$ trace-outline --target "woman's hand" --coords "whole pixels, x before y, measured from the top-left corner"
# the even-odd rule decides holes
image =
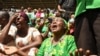
[[[17,47],[13,46],[7,46],[3,47],[5,48],[4,52],[8,55],[16,53],[18,51]]]
[[[70,53],[70,56],[90,56],[90,50],[86,50],[85,54],[83,54],[83,49],[81,48],[79,49],[75,49],[77,50],[73,53],[75,54]]]
[[[12,17],[11,15],[9,22],[12,23],[16,21],[16,19],[19,15],[19,13],[15,13]]]

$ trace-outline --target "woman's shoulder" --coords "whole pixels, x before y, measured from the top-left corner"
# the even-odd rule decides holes
[[[66,37],[72,37],[73,38],[75,36],[71,35],[66,35]]]
[[[16,26],[15,25],[11,25],[9,30],[8,35],[10,35],[14,37],[15,37],[17,30]]]
[[[51,38],[47,38],[42,42],[45,43],[49,43],[51,40]]]
[[[73,40],[74,38],[74,36],[72,35],[65,35],[65,39],[69,40]]]
[[[11,25],[10,28],[10,29],[15,30],[17,30],[17,27],[15,25]]]
[[[28,32],[33,34],[34,37],[36,37],[40,35],[41,35],[39,31],[37,31],[39,30],[33,27],[29,27],[29,28]]]
[[[29,31],[37,31],[39,30],[33,27],[29,27]]]

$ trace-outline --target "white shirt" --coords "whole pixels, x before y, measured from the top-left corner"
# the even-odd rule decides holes
[[[29,44],[29,43],[32,39],[33,38],[38,37],[36,36],[40,35],[40,33],[36,28],[30,27],[28,30],[28,34],[24,37],[16,36],[16,42],[15,40],[17,47],[18,45],[18,43],[21,42],[25,45]]]

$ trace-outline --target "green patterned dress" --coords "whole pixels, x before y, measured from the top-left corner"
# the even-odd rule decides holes
[[[63,35],[60,40],[57,44],[52,44],[52,40],[51,42],[52,38],[48,38],[45,40],[44,41],[41,46],[36,56],[71,56],[69,54],[70,52],[74,52],[76,48],[76,43],[75,45],[74,37],[71,35]]]

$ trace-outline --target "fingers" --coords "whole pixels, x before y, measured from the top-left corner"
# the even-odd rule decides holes
[[[14,15],[10,17],[10,21],[8,22],[13,23],[14,23],[19,14],[20,13],[15,13]]]
[[[5,54],[5,52],[1,50],[0,49],[0,53]],[[0,54],[0,56],[1,56],[1,55]]]
[[[90,50],[86,50],[84,55],[83,51],[84,51],[81,47],[79,50],[79,55],[81,56],[85,55],[86,56],[90,56]]]
[[[70,56],[74,56],[75,53],[75,56],[78,56],[78,49],[76,49],[74,55],[71,51]]]
[[[16,18],[19,17],[19,13],[15,13],[12,17],[12,18]]]
[[[78,49],[76,49],[75,52],[75,56],[78,56]]]
[[[20,13],[17,13],[14,15],[18,17],[16,18],[20,18],[21,13],[20,15]]]
[[[87,56],[90,56],[90,50],[87,50],[85,51],[81,48],[77,49],[76,49],[74,53],[74,55],[71,51],[70,56],[85,56],[83,55]],[[86,53],[83,53],[84,52]]]
[[[90,56],[90,50],[87,50],[85,55],[88,56]]]
[[[79,50],[79,55],[81,56],[85,55],[83,53],[83,49],[81,47]]]

